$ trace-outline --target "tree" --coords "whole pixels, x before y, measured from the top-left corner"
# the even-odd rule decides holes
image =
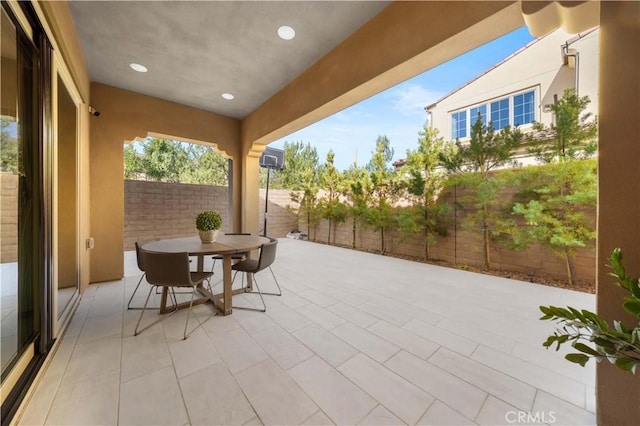
[[[369,202],[370,190],[371,185],[367,171],[363,168],[359,167],[354,162],[344,173],[344,177],[345,183],[343,187],[343,194],[349,202],[347,209],[347,214],[352,220],[352,248],[356,248],[356,237],[358,225],[363,223],[366,216],[367,206]]]
[[[180,178],[180,182],[185,183],[211,185],[224,186],[228,185],[228,159],[223,156],[212,147],[195,144],[188,144],[183,146],[187,155],[188,161],[187,166],[182,172]]]
[[[516,165],[513,156],[522,143],[523,136],[517,128],[513,129],[509,126],[504,127],[501,131],[495,132],[491,122],[485,126],[479,115],[472,128],[470,140],[468,144],[457,143],[449,145],[439,157],[443,164],[450,172],[467,173],[462,179],[475,193],[472,201],[475,212],[467,217],[465,225],[476,229],[480,228],[482,239],[484,268],[490,269],[491,263],[490,248],[491,234],[498,219],[492,208],[496,202],[496,195],[503,183],[489,172],[507,164]],[[460,179],[453,182],[461,183]]]
[[[443,138],[438,136],[438,130],[426,126],[419,133],[418,146],[416,150],[407,150],[407,161],[401,170],[402,184],[407,193],[409,200],[413,202],[412,207],[400,211],[399,218],[399,227],[406,233],[412,234],[422,232],[424,239],[424,259],[429,260],[429,245],[435,241],[435,233],[442,234],[444,230],[440,223],[443,215],[448,209],[446,205],[438,204],[437,198],[443,187],[446,173],[440,168],[440,155],[444,152],[445,142]]]
[[[290,193],[290,197],[292,201],[298,204],[297,214],[299,219],[302,219],[303,222],[307,224],[307,236],[313,241],[315,241],[315,226],[319,220],[319,212],[317,195],[318,193],[318,185],[316,181],[311,179],[306,181],[303,189]],[[314,229],[313,237],[310,229]]]
[[[274,172],[272,176],[271,182],[274,188],[296,190],[303,190],[306,182],[310,177],[314,179],[317,174],[319,161],[318,156],[317,149],[309,144],[299,141],[297,142],[285,142],[283,147],[285,158],[285,168]]]
[[[385,135],[379,135],[376,141],[376,153],[380,153],[381,157],[385,164],[389,164],[392,162],[394,154],[394,149],[391,147],[389,138]],[[370,172],[375,169],[374,161],[373,156],[365,168]],[[372,155],[376,155],[373,152]]]
[[[136,151],[132,144],[126,144],[124,148],[124,179],[136,179],[139,175],[144,173],[144,169],[141,158],[140,154]]]
[[[579,97],[573,89],[567,89],[557,103],[546,105],[554,114],[554,123],[548,126],[538,122],[534,124],[534,132],[528,136],[528,151],[544,164],[558,161],[562,162],[573,159],[583,159],[592,156],[597,148],[597,122],[590,113],[584,113],[590,101],[589,96]]]
[[[575,281],[575,269],[573,263],[577,248],[584,247],[596,237],[594,225],[584,212],[587,207],[595,208],[597,200],[597,185],[596,162],[592,160],[574,160],[528,169],[528,179],[523,180],[521,192],[526,193],[530,201],[514,204],[513,213],[524,218],[526,226],[514,229],[513,234],[520,243],[537,242],[549,248],[553,254],[565,259],[568,281],[571,286]]]
[[[525,244],[529,241],[539,242],[547,247],[556,255],[565,259],[568,281],[571,286],[575,280],[575,271],[573,260],[577,247],[584,247],[595,238],[595,230],[593,225],[583,212],[585,207],[595,207],[597,202],[597,166],[594,160],[582,160],[595,152],[597,130],[596,121],[591,119],[591,115],[584,112],[590,101],[588,97],[578,97],[573,89],[568,89],[561,100],[549,106],[555,115],[555,123],[548,127],[536,122],[536,127],[538,140],[533,140],[530,152],[534,153],[539,160],[548,165],[540,169],[522,185],[520,197],[527,196],[527,202],[517,203],[513,206],[513,213],[525,219],[526,227],[514,230],[514,238]]]
[[[19,147],[17,138],[17,134],[15,134],[15,130],[17,130],[17,123],[8,120],[3,117],[0,122],[1,127],[0,140],[0,171],[17,174],[19,169]]]
[[[148,138],[140,144],[142,153],[132,145],[126,144],[123,151],[124,159],[124,171],[125,179],[136,179],[141,177],[153,180],[185,183],[192,184],[217,185],[228,185],[228,160],[212,147],[201,145],[155,138]]]
[[[143,149],[144,155],[141,161],[147,177],[158,181],[179,182],[179,177],[187,165],[188,157],[180,142],[164,139],[152,138],[143,144]]]
[[[370,193],[369,204],[366,214],[366,222],[373,229],[380,232],[380,240],[381,244],[380,251],[383,255],[386,251],[385,242],[385,231],[393,224],[394,216],[392,205],[397,197],[397,189],[395,180],[395,176],[390,165],[393,153],[389,140],[386,136],[379,136],[376,142],[376,150],[372,154],[371,160],[367,167],[369,171],[370,187]]]
[[[339,196],[343,185],[341,173],[334,167],[334,153],[331,149],[327,154],[325,162],[320,171],[320,179],[322,187],[325,190],[326,194],[321,201],[320,207],[321,209],[321,216],[328,221],[329,226],[327,243],[331,245],[331,233],[333,221],[337,224],[343,222],[346,218],[346,209],[339,199]]]

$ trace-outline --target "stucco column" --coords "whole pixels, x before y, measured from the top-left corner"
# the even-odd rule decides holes
[[[218,149],[234,159],[240,155],[240,122],[232,118],[94,82],[91,86],[91,103],[102,115],[91,118],[90,165],[90,230],[96,244],[91,254],[91,283],[120,279],[124,273],[124,223],[123,142],[143,138],[150,134],[188,142],[216,145]],[[163,206],[150,206],[150,211],[161,210]]]
[[[253,144],[249,149],[243,151],[240,170],[241,176],[240,182],[241,188],[240,197],[241,203],[240,208],[241,228],[242,232],[249,232],[256,235],[261,232],[261,226],[259,222],[260,209],[264,207],[260,205],[259,198],[259,159],[266,146]],[[236,204],[234,201],[234,209]]]
[[[600,1],[600,25],[599,140],[599,177],[597,279],[597,312],[609,321],[622,320],[628,325],[637,324],[638,320],[625,313],[622,308],[622,298],[626,292],[612,285],[612,278],[608,276],[610,269],[606,267],[607,257],[613,248],[619,247],[623,250],[626,269],[631,276],[640,276],[640,49],[640,2],[618,2]],[[621,371],[606,361],[597,365],[597,416],[599,425],[631,425],[640,422],[640,374],[634,375]]]

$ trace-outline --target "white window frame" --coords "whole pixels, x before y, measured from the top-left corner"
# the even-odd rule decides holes
[[[452,111],[450,114],[450,119],[451,139],[454,140],[458,140],[456,139],[464,140],[468,139],[470,137],[469,126],[469,113],[468,109],[460,109],[462,110]],[[453,129],[454,115],[459,114],[461,113],[465,113],[465,136],[464,136],[460,138],[454,137],[453,133]]]
[[[462,112],[466,111],[467,120],[466,125],[466,136],[458,140],[469,140],[471,135],[471,129],[475,121],[475,117],[471,117],[471,110],[475,108],[485,106],[485,120],[484,124],[487,125],[491,120],[491,103],[505,99],[509,99],[509,125],[514,128],[515,114],[515,106],[514,97],[519,96],[533,91],[534,96],[533,121],[529,123],[525,123],[517,127],[521,129],[529,129],[533,124],[533,122],[540,120],[539,101],[539,86],[530,87],[514,92],[507,94],[500,95],[482,102],[470,105],[466,107],[450,111],[449,114],[451,140],[456,140],[453,134],[453,115]]]

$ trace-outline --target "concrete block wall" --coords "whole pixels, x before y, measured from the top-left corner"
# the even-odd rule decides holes
[[[223,218],[223,231],[231,231],[228,212],[228,188],[203,185],[193,185],[125,180],[125,250],[134,250],[134,242],[166,238],[173,238],[198,235],[195,226],[195,216],[203,210],[218,210]],[[526,250],[516,252],[504,249],[494,243],[492,247],[492,268],[500,270],[547,275],[561,279],[566,278],[566,267],[563,259],[552,254],[545,247],[533,246]],[[307,234],[310,240],[327,243],[329,227],[327,221],[322,221],[308,230],[307,224],[300,220],[290,207],[297,208],[290,198],[291,190],[270,190],[267,229],[270,236],[283,237],[296,228]],[[460,224],[465,211],[458,210],[458,229],[450,228],[446,237],[442,237],[430,246],[430,257],[461,265],[478,266],[482,264],[482,246],[479,234],[463,229]],[[1,262],[13,262],[17,260],[17,212],[15,208],[17,201],[18,179],[16,175],[1,173],[2,194],[0,216],[0,229],[2,241]],[[407,237],[396,231],[390,230],[385,233],[386,253],[414,258],[422,258],[424,253],[423,239],[419,236]],[[578,249],[574,262],[578,279],[592,282],[595,278],[595,246]],[[375,252],[380,251],[380,234],[357,225],[355,243],[357,249]],[[332,224],[331,243],[340,246],[351,247],[353,242],[353,223],[349,218],[345,224]],[[260,191],[260,223],[263,224],[265,190]],[[595,211],[588,212],[595,224]],[[449,193],[442,202],[451,202]]]
[[[129,180],[125,180],[125,227],[124,232],[125,250],[133,250],[135,241],[144,242],[158,239],[196,236],[195,219],[198,213],[205,210],[214,210],[219,211],[223,219],[222,231],[229,232],[233,229],[229,220],[228,187]],[[267,229],[269,236],[282,237],[297,227],[297,215],[289,210],[288,206],[293,204],[288,190],[269,190],[269,200]],[[263,225],[265,189],[260,191],[260,224]]]
[[[222,230],[227,232],[231,230],[228,211],[228,187],[167,183],[143,181],[125,180],[124,184],[125,204],[125,227],[124,231],[125,245],[125,250],[133,250],[135,241],[144,242],[158,239],[194,236],[198,234],[195,224],[195,219],[198,213],[207,210],[216,210],[222,215]]]
[[[298,219],[295,210],[299,206],[291,200],[291,190],[274,190],[270,189],[268,195],[267,222],[267,235],[274,237],[284,237],[291,231],[298,229]],[[260,197],[260,216],[261,234],[263,233],[264,219],[264,209],[265,205],[266,189],[260,189],[259,195]]]
[[[546,248],[538,245],[533,245],[526,250],[514,251],[503,248],[496,242],[491,243],[491,269],[536,275],[541,274],[560,279],[566,279],[567,275],[566,264],[564,258],[556,256]],[[483,260],[481,236],[479,232],[473,232],[462,227],[462,221],[466,213],[463,208],[451,213],[451,226],[445,237],[438,237],[436,243],[429,246],[431,259],[444,261],[461,266],[482,266]],[[387,254],[422,259],[424,255],[424,239],[420,236],[412,236],[408,237],[397,231],[390,229],[385,232],[385,246]],[[595,246],[592,242],[591,246],[578,249],[573,261],[577,279],[587,282],[594,282],[596,269]],[[356,233],[356,249],[374,252],[380,252],[380,233],[358,226]],[[336,226],[332,223],[331,244],[352,247],[353,241],[353,228],[351,218],[346,223]],[[327,243],[329,230],[328,221],[323,220],[308,231],[310,241]],[[453,194],[443,194],[441,201],[453,205]],[[595,228],[595,209],[585,211]],[[516,193],[514,189],[507,189],[502,195],[504,200]],[[302,231],[307,233],[307,224],[302,222],[298,225]],[[458,201],[465,194],[458,189]],[[454,227],[453,214],[457,217],[458,224]]]
[[[523,251],[511,251],[500,247],[496,242],[491,245],[491,269],[538,275],[542,274],[559,279],[566,279],[567,273],[564,259],[556,256],[548,251],[545,247],[535,245]],[[457,235],[451,233],[445,237],[438,238],[436,242],[429,247],[431,259],[445,261],[460,266],[482,266],[482,243],[480,236],[468,231],[458,231]],[[387,254],[422,259],[424,255],[424,240],[418,236],[407,237],[398,231],[388,230],[385,234],[385,246]],[[577,279],[590,282],[595,281],[595,247],[578,249],[574,261]],[[380,253],[380,233],[358,227],[356,234],[356,248],[361,250]],[[332,230],[331,245],[352,247],[352,228],[350,224],[342,224]],[[310,241],[327,243],[328,222],[323,220],[312,229]],[[306,224],[300,224],[301,229],[306,233]]]
[[[18,175],[2,172],[0,176],[1,197],[0,198],[0,240],[2,240],[0,254],[0,263],[17,262],[18,224]]]

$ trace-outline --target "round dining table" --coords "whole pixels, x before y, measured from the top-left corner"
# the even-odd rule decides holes
[[[267,237],[248,235],[233,235],[219,234],[213,243],[203,243],[199,237],[190,237],[158,240],[146,243],[141,247],[143,251],[166,253],[186,252],[191,256],[197,257],[197,271],[204,272],[204,257],[208,255],[221,255],[223,266],[223,293],[213,294],[200,285],[197,290],[204,296],[193,303],[202,303],[212,301],[223,315],[228,315],[232,313],[232,295],[252,290],[252,281],[248,273],[246,287],[232,291],[232,279],[231,275],[232,265],[232,255],[245,252],[249,258],[252,251],[259,249],[261,245],[270,241]],[[167,287],[163,288],[160,308],[160,312],[163,313],[189,306],[188,302],[167,308],[166,304],[167,298]]]

